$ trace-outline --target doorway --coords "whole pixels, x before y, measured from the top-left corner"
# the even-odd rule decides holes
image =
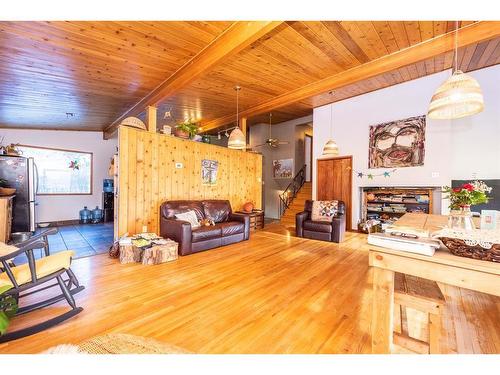
[[[305,154],[304,157],[306,168],[306,172],[305,181],[307,182],[311,182],[312,180],[312,164],[313,156],[312,158],[313,146],[313,139],[312,135],[305,134],[304,145],[304,150]]]
[[[317,164],[317,200],[340,200],[345,203],[346,215],[346,230],[352,230],[352,156],[343,156],[324,159],[318,159]]]

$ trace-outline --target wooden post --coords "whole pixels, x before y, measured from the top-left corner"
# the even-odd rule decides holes
[[[240,120],[239,125],[240,123],[240,128],[245,137],[245,141],[247,144],[247,119],[246,117],[242,117]],[[243,150],[246,151],[246,149]]]
[[[394,300],[394,272],[392,271],[376,267],[373,267],[373,299],[372,322],[371,333],[372,331],[372,353],[377,354],[391,354],[393,339],[393,322]]]
[[[147,128],[149,132],[157,133],[157,108],[153,106],[148,106],[146,109],[146,114]]]

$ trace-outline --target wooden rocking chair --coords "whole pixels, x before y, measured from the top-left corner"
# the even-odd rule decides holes
[[[80,313],[84,308],[77,307],[73,295],[85,289],[79,283],[75,275],[70,269],[71,259],[74,254],[73,251],[64,251],[49,255],[48,243],[46,239],[47,231],[25,242],[16,250],[0,257],[2,268],[0,272],[0,287],[11,287],[0,295],[0,299],[12,296],[18,303],[21,298],[38,293],[55,286],[60,286],[61,294],[18,309],[16,315],[24,314],[56,303],[65,299],[70,306],[72,310],[38,324],[12,332],[8,332],[0,338],[0,343],[6,342],[37,333],[56,325]],[[16,257],[23,254],[27,255],[28,263],[15,266],[11,261]],[[34,249],[44,249],[46,256],[35,260]],[[40,287],[41,285],[56,279],[56,283]],[[67,280],[63,279],[63,275],[68,275]]]

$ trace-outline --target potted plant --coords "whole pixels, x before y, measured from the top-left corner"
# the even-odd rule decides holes
[[[0,287],[0,336],[4,335],[7,331],[7,329],[13,316],[17,313],[18,308],[18,304],[16,298],[11,295],[2,295],[12,287],[9,286]]]
[[[191,138],[192,138],[197,134],[198,130],[198,124],[189,119],[175,126],[175,136],[186,139]]]
[[[450,214],[448,222],[448,226],[454,229],[469,230],[475,228],[472,218],[472,214],[470,209],[471,205],[487,203],[489,199],[488,194],[491,192],[492,188],[487,186],[483,181],[474,181],[470,183],[466,183],[459,187],[453,188],[445,186],[443,192],[449,195],[444,197],[450,199]]]

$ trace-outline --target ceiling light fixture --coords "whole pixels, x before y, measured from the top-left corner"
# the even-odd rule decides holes
[[[323,149],[322,157],[327,157],[336,156],[339,154],[339,150],[338,146],[334,140],[333,139],[333,103],[330,104],[330,138],[326,143]]]
[[[228,143],[228,148],[240,150],[244,150],[246,147],[246,140],[245,136],[239,127],[239,92],[242,88],[239,86],[235,86],[236,96],[236,126],[229,136]]]
[[[474,78],[464,73],[458,69],[458,22],[456,20],[455,30],[454,70],[452,76],[439,86],[432,98],[429,106],[428,117],[432,119],[457,119],[479,113],[484,110],[484,100],[480,85]]]

